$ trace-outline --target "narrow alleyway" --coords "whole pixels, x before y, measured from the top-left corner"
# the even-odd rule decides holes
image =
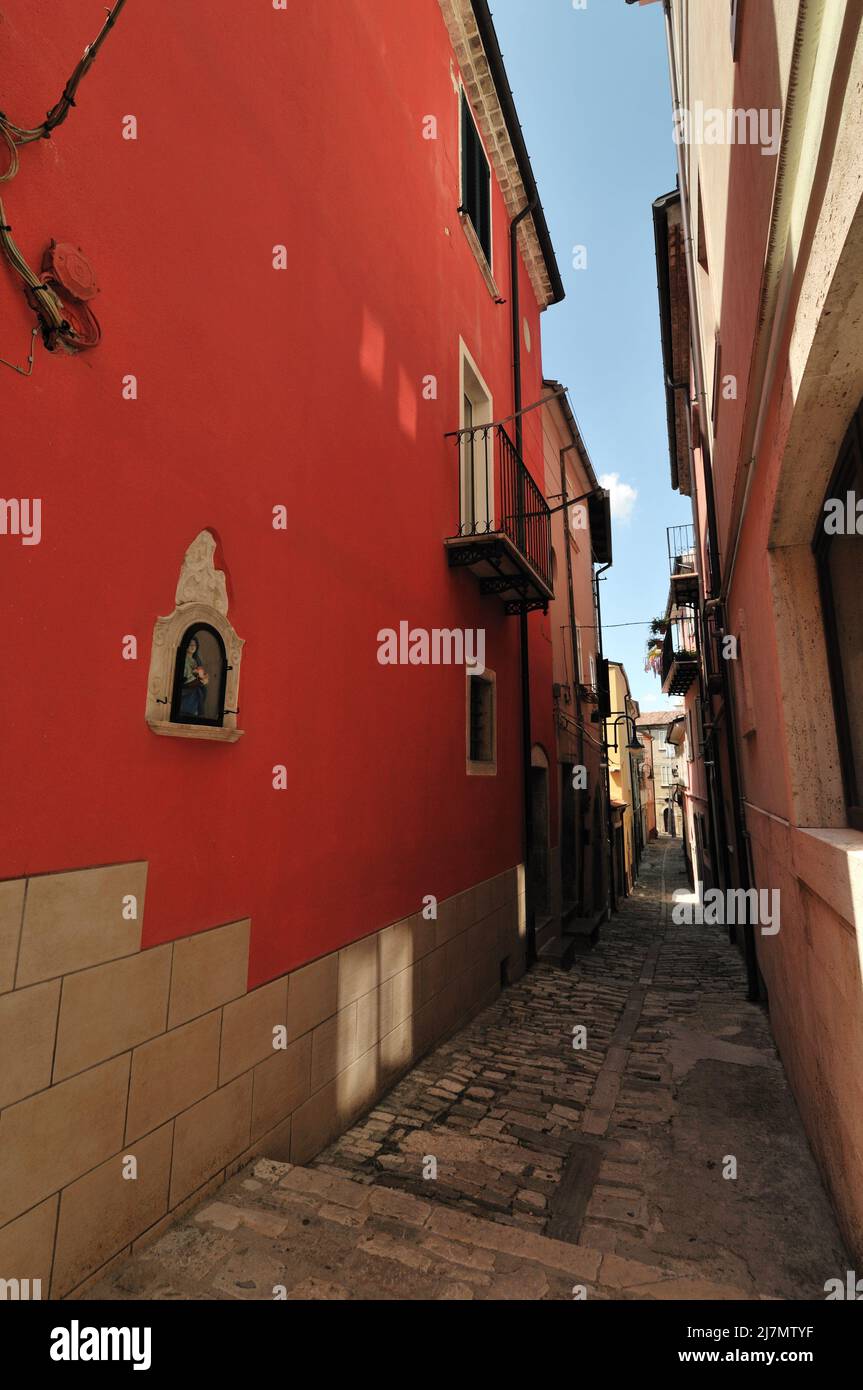
[[[568,1298],[582,1289],[588,1298],[824,1298],[824,1282],[850,1268],[761,1009],[745,1002],[742,963],[721,929],[672,924],[671,893],[684,883],[679,841],[662,839],[646,851],[639,886],[589,955],[578,957],[570,973],[539,966],[404,1078],[372,1112],[304,1169],[259,1159],[150,1245],[142,1248],[86,1293],[88,1298]]]

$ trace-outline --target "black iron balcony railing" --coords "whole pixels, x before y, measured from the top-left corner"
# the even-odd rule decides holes
[[[688,619],[682,622],[669,622],[663,643],[661,667],[661,678],[663,692],[668,695],[683,695],[696,678],[698,673],[698,661],[693,623]]]
[[[672,577],[685,574],[693,574],[697,572],[694,526],[692,524],[667,527],[667,541],[669,564],[669,572]]]
[[[698,564],[695,532],[693,524],[667,527],[667,541],[672,605],[684,603],[697,603],[699,596]]]
[[[464,429],[453,434],[458,450],[460,481],[460,519],[458,533],[451,541],[498,537],[505,537],[522,561],[526,562],[525,577],[535,576],[550,597],[552,591],[551,528],[550,509],[542,492],[530,473],[503,425],[490,424]],[[505,592],[504,580],[509,571],[486,584],[486,591]]]

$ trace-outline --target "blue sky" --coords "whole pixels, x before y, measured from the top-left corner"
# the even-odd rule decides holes
[[[663,614],[668,592],[666,526],[691,522],[690,502],[671,489],[661,357],[651,203],[675,186],[676,173],[662,6],[629,6],[622,0],[587,0],[587,9],[573,9],[572,0],[492,0],[493,16],[567,293],[566,300],[543,315],[543,361],[546,375],[566,383],[597,475],[618,475],[619,481],[637,492],[628,517],[614,516],[614,566],[601,587],[606,655],[625,664],[633,695],[645,710],[667,706],[658,680],[643,670],[647,626],[615,626]],[[586,247],[587,268],[573,269],[573,247]]]

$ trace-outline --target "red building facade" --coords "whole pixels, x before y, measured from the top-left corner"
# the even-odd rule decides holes
[[[369,1104],[411,1061],[523,969],[531,922],[525,879],[525,743],[555,752],[551,648],[541,629],[548,592],[538,555],[514,530],[504,474],[543,486],[542,411],[481,431],[544,396],[539,315],[564,293],[485,4],[458,0],[356,0],[296,8],[215,0],[205,10],[165,5],[123,8],[62,127],[19,150],[20,170],[2,191],[18,248],[37,271],[50,239],[81,249],[96,280],[101,343],[90,351],[36,348],[32,376],[0,369],[5,397],[3,574],[7,727],[0,896],[0,1028],[36,1039],[0,1099],[0,1256],[25,1251],[28,1272],[60,1297],[251,1151],[304,1160]],[[4,108],[22,126],[38,121],[102,18],[98,8],[9,0],[3,22]],[[216,724],[184,729],[170,693],[179,647],[197,622],[225,642],[226,686]],[[3,359],[23,365],[36,314],[5,263],[1,279]],[[438,632],[482,636],[485,671],[433,657]],[[491,502],[466,501],[467,446],[492,447]],[[406,624],[414,661],[384,664],[381,644]],[[531,722],[524,720],[520,604],[527,606]],[[118,1185],[119,1160],[134,1151],[148,1181]],[[106,1212],[98,1232],[78,1218],[85,1201]],[[557,778],[550,778],[548,826],[557,837]],[[19,523],[39,502],[40,537]]]

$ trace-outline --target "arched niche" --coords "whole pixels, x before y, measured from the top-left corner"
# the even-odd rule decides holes
[[[239,740],[243,731],[237,727],[239,680],[243,644],[227,618],[228,605],[225,575],[213,565],[216,543],[210,531],[202,531],[187,549],[176,590],[174,611],[168,616],[158,618],[154,627],[147,695],[146,719],[150,730],[160,735],[228,742]]]

